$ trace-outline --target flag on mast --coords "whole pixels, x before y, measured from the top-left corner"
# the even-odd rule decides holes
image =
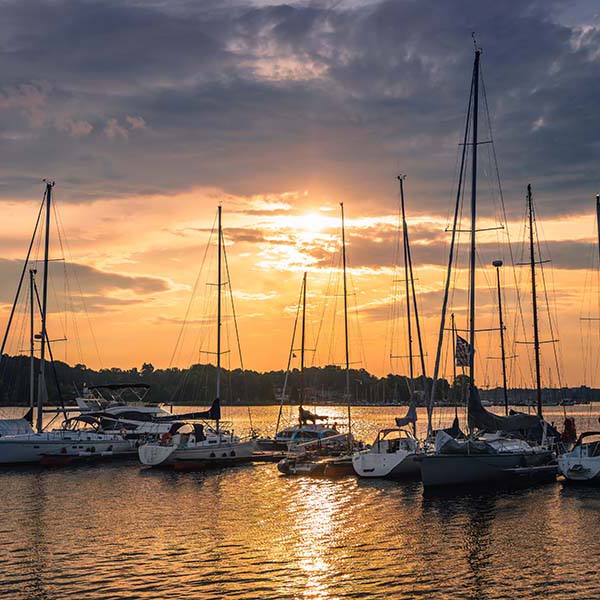
[[[456,338],[455,361],[457,366],[464,367],[468,367],[470,363],[470,358],[472,350],[473,351],[472,347],[468,342],[468,341],[457,334]]]

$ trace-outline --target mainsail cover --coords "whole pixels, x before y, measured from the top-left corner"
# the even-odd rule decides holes
[[[196,412],[180,414],[175,414],[163,417],[155,417],[153,421],[167,421],[194,420],[198,419],[215,420],[217,421],[221,419],[220,403],[220,399],[216,398],[213,402],[209,410],[205,411]]]
[[[395,421],[397,427],[402,427],[406,426],[410,424],[415,424],[417,420],[417,414],[416,405],[414,399],[410,403],[408,410],[406,414],[403,418],[396,418]]]
[[[516,412],[506,416],[499,416],[489,411],[482,405],[479,392],[477,388],[473,386],[469,395],[468,410],[468,420],[469,428],[482,431],[493,432],[499,431],[508,432],[513,432],[537,429],[540,429],[540,420],[537,416]]]
[[[30,409],[23,418],[17,419],[0,419],[0,436],[28,434],[34,433],[31,424],[31,420],[33,411]]]
[[[310,421],[315,425],[316,420],[325,420],[328,418],[325,416],[321,416],[315,413],[312,413],[301,406],[299,408],[299,421],[301,425],[306,423]]]

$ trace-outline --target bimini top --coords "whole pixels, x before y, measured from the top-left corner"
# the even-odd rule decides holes
[[[88,386],[88,389],[92,390],[97,389],[117,390],[126,389],[150,389],[151,386],[149,384],[141,383],[116,383],[112,384],[103,384]]]

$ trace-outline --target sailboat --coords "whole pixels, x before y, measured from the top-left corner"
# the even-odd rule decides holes
[[[405,205],[404,186],[404,175],[398,176],[400,187],[400,203],[403,234],[403,246],[408,346],[410,405],[406,416],[396,419],[396,428],[381,429],[371,447],[354,453],[352,459],[354,471],[361,477],[383,477],[393,479],[420,477],[420,463],[417,459],[422,450],[421,446],[416,437],[416,427],[417,415],[415,397],[412,334],[411,301],[414,308],[414,316],[417,333],[423,381],[426,381],[424,353],[414,280]],[[412,432],[405,428],[412,424]]]
[[[349,345],[347,291],[347,271],[344,204],[340,203],[341,214],[342,260],[344,315],[345,367],[345,394],[347,405],[348,432],[344,434],[339,434],[322,439],[296,445],[294,451],[290,453],[278,463],[278,470],[287,475],[321,475],[336,477],[353,474],[352,457],[355,448],[355,444],[352,434]],[[333,443],[337,446],[340,439],[345,441],[345,448],[335,456],[323,457],[324,442]],[[303,312],[303,323],[302,346],[304,348],[304,309]],[[336,452],[325,446],[326,453]],[[300,415],[302,421],[302,411]]]
[[[584,432],[580,435],[571,451],[566,452],[558,457],[558,466],[560,474],[564,477],[564,482],[572,482],[600,484],[600,430]],[[600,195],[596,195],[596,210],[599,257],[600,255]]]
[[[122,456],[135,453],[135,447],[118,432],[104,432],[96,419],[67,418],[67,412],[63,410],[65,419],[60,428],[49,431],[44,431],[43,414],[49,410],[44,408],[44,402],[47,397],[46,377],[47,351],[52,362],[52,353],[48,335],[47,319],[48,305],[48,272],[53,182],[46,182],[43,200],[19,282],[15,299],[9,318],[0,354],[0,361],[7,340],[26,272],[30,264],[31,253],[41,218],[45,208],[45,227],[43,273],[43,284],[41,298],[36,284],[37,269],[29,268],[30,338],[30,373],[29,390],[30,408],[26,416],[32,419],[35,390],[35,341],[39,339],[40,349],[37,394],[36,432],[30,423],[28,428],[21,422],[0,436],[0,464],[16,464],[46,462],[53,465],[56,460],[67,462],[77,459]],[[41,320],[41,333],[35,334],[35,309],[37,305]]]
[[[281,394],[278,415],[275,428],[275,434],[273,438],[261,438],[256,440],[257,446],[262,450],[286,451],[293,450],[296,446],[309,443],[317,442],[323,447],[332,448],[339,446],[341,434],[337,429],[335,424],[328,424],[329,416],[312,413],[304,408],[306,401],[305,374],[306,334],[306,307],[307,285],[307,272],[303,274],[300,296],[292,336],[286,373]],[[299,393],[298,418],[297,424],[280,429],[281,422],[292,358],[295,351],[296,332],[300,311],[301,313],[300,380]]]
[[[530,232],[530,261],[532,276],[532,291],[538,410],[536,416],[517,414],[501,417],[486,410],[483,406],[474,380],[475,368],[476,297],[477,167],[480,62],[481,50],[476,46],[463,146],[457,195],[449,256],[432,390],[429,408],[431,412],[439,368],[449,290],[452,272],[459,211],[463,185],[466,151],[467,145],[472,147],[470,244],[469,277],[469,338],[466,349],[469,374],[468,409],[470,436],[465,440],[456,439],[444,431],[439,431],[435,438],[435,452],[421,456],[421,474],[424,487],[463,485],[487,482],[555,478],[556,471],[551,443],[556,432],[543,420],[541,397],[536,285],[536,262],[533,238],[533,205],[530,185],[528,189],[528,201]],[[471,143],[467,143],[470,129],[472,134]]]
[[[218,210],[217,295],[217,317],[216,322],[217,336],[215,398],[209,410],[170,416],[171,425],[168,431],[162,434],[159,439],[149,441],[138,448],[139,459],[145,466],[160,467],[173,467],[178,470],[187,470],[200,469],[213,466],[228,466],[251,461],[254,450],[254,441],[243,441],[233,432],[221,427],[221,362],[222,350],[221,346],[222,328],[222,258],[224,254],[222,224],[222,207],[218,206]]]

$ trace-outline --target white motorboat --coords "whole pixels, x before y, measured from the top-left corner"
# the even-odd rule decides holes
[[[600,484],[600,432],[586,432],[581,434],[572,450],[558,457],[558,465],[559,471],[564,477],[566,481],[581,482]]]
[[[352,457],[352,463],[355,473],[361,477],[400,479],[420,476],[420,464],[417,459],[421,452],[418,440],[407,430],[399,428],[390,428],[379,431],[376,439],[370,448],[354,453]]]

